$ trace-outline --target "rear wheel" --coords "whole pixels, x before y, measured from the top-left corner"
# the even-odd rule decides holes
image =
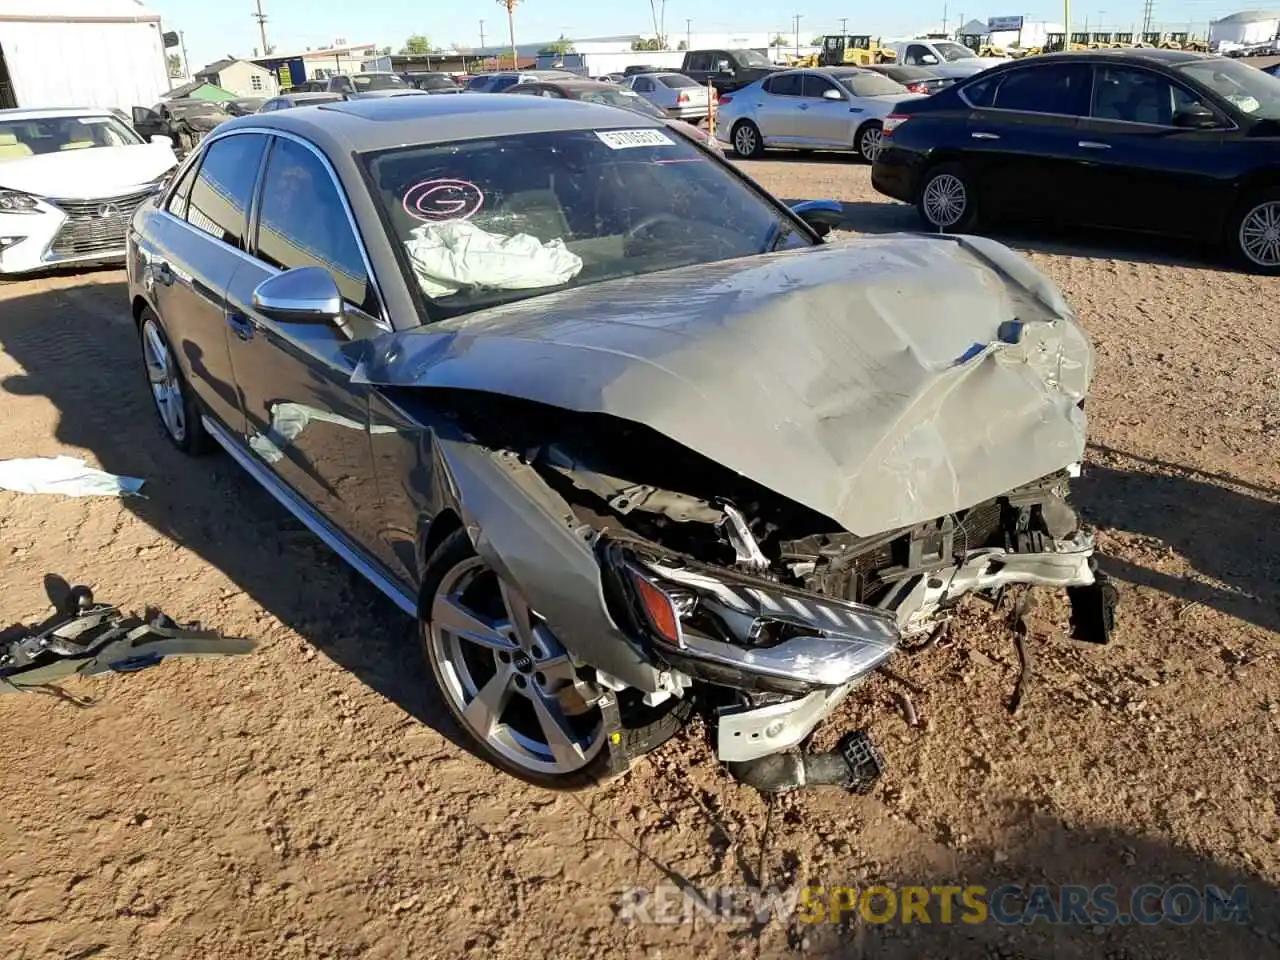
[[[855,144],[858,154],[865,163],[873,163],[881,148],[882,126],[879,121],[870,121],[860,128],[855,139]]]
[[[971,228],[977,219],[977,199],[971,182],[965,170],[958,164],[946,163],[928,170],[923,178],[917,203],[918,212],[928,226],[939,231],[961,231]]]
[[[748,159],[760,157],[764,152],[762,137],[758,127],[752,122],[748,120],[741,120],[732,129],[731,140],[735,154],[740,157]]]
[[[1268,275],[1280,275],[1280,189],[1273,188],[1253,195],[1240,205],[1231,220],[1227,240],[1234,258],[1245,268],[1253,272]]]
[[[145,309],[140,317],[139,332],[148,384],[160,423],[169,441],[181,451],[190,455],[197,455],[207,451],[211,444],[202,424],[200,409],[174,355],[165,332],[157,316],[149,309]]]

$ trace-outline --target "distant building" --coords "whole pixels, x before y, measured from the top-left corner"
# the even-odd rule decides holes
[[[1280,35],[1280,12],[1261,10],[1239,12],[1211,22],[1209,33],[1210,46],[1212,50],[1225,53],[1246,47],[1270,43]]]
[[[377,48],[374,43],[360,44],[337,44],[325,48],[286,52],[273,51],[267,56],[250,58],[254,63],[271,71],[276,77],[281,88],[286,88],[310,80],[324,79],[337,75],[350,75],[362,72],[361,63],[377,56]]]
[[[269,69],[247,60],[228,58],[211,63],[196,73],[193,79],[214,85],[232,93],[238,97],[261,97],[268,98],[276,96],[279,92],[280,85],[276,75]]]

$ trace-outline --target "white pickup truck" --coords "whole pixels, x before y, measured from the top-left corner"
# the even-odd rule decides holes
[[[966,78],[998,64],[1008,62],[1006,58],[980,57],[969,48],[957,42],[943,39],[912,39],[908,40],[887,42],[882,45],[897,52],[895,63],[911,66],[924,67],[941,77],[957,79]]]

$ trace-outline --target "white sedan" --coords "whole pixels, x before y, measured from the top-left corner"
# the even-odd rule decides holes
[[[874,71],[854,67],[784,70],[720,97],[716,126],[717,139],[732,146],[738,157],[755,158],[771,147],[854,152],[867,162],[873,161],[879,149],[883,120],[901,104],[921,97],[904,86]]]
[[[127,229],[136,209],[158,190],[177,162],[169,137],[157,136],[148,143],[110,111],[86,109],[32,110],[0,110],[0,275],[23,274],[59,265],[124,260]]]
[[[676,72],[654,72],[634,75],[627,80],[630,88],[661,110],[667,117],[694,122],[706,118],[708,110],[708,89],[686,75]]]

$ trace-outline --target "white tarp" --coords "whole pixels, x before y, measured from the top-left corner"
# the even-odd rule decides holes
[[[170,88],[159,16],[132,0],[0,0],[0,43],[18,107],[115,107],[127,111],[134,105],[152,106]]]

